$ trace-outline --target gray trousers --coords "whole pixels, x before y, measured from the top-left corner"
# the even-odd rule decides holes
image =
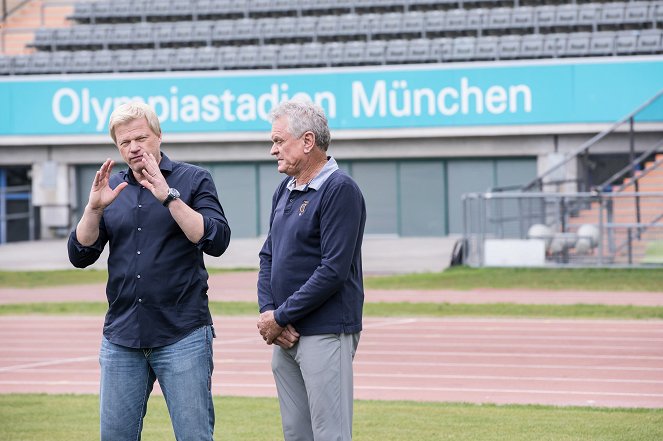
[[[354,334],[329,334],[309,336],[301,336],[299,341],[293,348],[285,350],[274,344],[272,367],[278,393],[285,441],[350,441],[352,437],[353,397],[353,380],[352,363],[359,340],[360,333]]]

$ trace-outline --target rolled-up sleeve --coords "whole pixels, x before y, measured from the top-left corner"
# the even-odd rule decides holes
[[[107,236],[103,227],[103,218],[100,227],[99,236],[96,242],[89,246],[83,246],[78,240],[76,234],[76,230],[73,230],[70,235],[68,241],[68,253],[69,259],[73,266],[79,268],[84,268],[96,262],[101,254],[107,241]]]
[[[215,185],[209,172],[205,171],[201,171],[198,176],[199,182],[193,186],[194,191],[191,208],[203,216],[204,228],[203,238],[195,245],[206,254],[217,257],[223,254],[229,245],[231,233],[230,228],[219,200]]]

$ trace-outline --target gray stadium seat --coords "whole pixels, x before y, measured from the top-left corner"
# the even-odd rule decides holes
[[[114,62],[115,70],[119,72],[129,72],[133,71],[138,70],[138,66],[134,64],[134,57],[135,51],[131,49],[115,50],[114,53]]]
[[[233,69],[237,68],[237,59],[239,47],[235,46],[225,46],[218,48],[218,60],[221,68],[226,69]]]
[[[344,48],[345,44],[337,42],[332,42],[330,43],[326,43],[324,46],[325,59],[327,60],[329,66],[335,66],[343,64]]]
[[[244,1],[228,0],[197,0],[194,9],[194,13],[198,19],[227,19],[244,17],[247,12],[247,7],[248,3]]]
[[[615,47],[615,33],[611,31],[604,31],[602,32],[591,33],[591,37],[589,51],[589,55],[598,56],[602,56],[613,55]]]
[[[470,30],[480,30],[484,28],[490,14],[490,11],[482,8],[475,9],[470,9],[467,14],[467,28]]]
[[[543,52],[542,56],[549,58],[556,58],[562,56],[566,50],[566,46],[568,35],[564,33],[556,33],[554,34],[549,34],[545,35],[544,39]]]
[[[205,44],[209,37],[209,28],[207,21],[203,22],[184,21],[182,22],[175,22],[172,27],[171,35],[169,40],[175,47],[185,47],[192,46],[196,43],[199,45]],[[203,35],[202,42],[196,42],[192,41],[196,31],[201,31]]]
[[[170,12],[170,16],[178,20],[192,19],[194,12],[195,7],[193,2],[189,0],[171,0],[169,11]]]
[[[441,35],[445,32],[447,24],[446,23],[446,16],[445,12],[441,11],[429,11],[424,16],[424,22],[423,29],[427,37],[432,38]]]
[[[68,18],[76,21],[80,23],[88,23],[93,20],[94,14],[93,7],[94,9],[94,4],[89,2],[79,2],[74,3],[74,10],[72,14]]]
[[[579,6],[578,10],[577,25],[579,28],[586,29],[590,31],[597,31],[598,24],[600,17],[601,10],[601,6],[593,3],[585,4]]]
[[[98,1],[93,3],[93,9],[92,7],[93,17],[93,22],[97,23],[101,21],[102,22],[107,21],[110,17],[112,8],[110,2],[101,0],[103,1]]]
[[[145,8],[146,14],[148,18],[154,21],[166,21],[170,18],[171,10],[170,4],[172,0],[145,0]]]
[[[358,29],[360,34],[377,35],[380,31],[380,27],[382,18],[382,14],[364,14],[359,16],[359,27]]]
[[[623,22],[627,24],[646,24],[649,20],[650,2],[638,1],[627,2],[626,5]],[[655,2],[651,5],[654,6]]]
[[[265,44],[268,42],[263,38],[275,29],[277,21],[277,19],[269,17],[264,18],[258,18],[254,19],[257,32],[257,35],[260,40],[260,44]]]
[[[374,40],[366,43],[366,48],[364,58],[364,64],[375,65],[380,65],[385,64],[385,54],[387,43],[386,41]]]
[[[360,33],[365,34],[366,30],[361,28],[360,21],[359,23],[360,16],[356,14],[346,14],[338,17],[337,26],[337,35],[342,39],[347,39],[352,36],[360,34]]]
[[[522,34],[529,33],[533,31],[535,27],[535,21],[534,8],[527,6],[522,7],[516,8],[515,7],[511,15],[511,19],[510,28],[515,30]]]
[[[546,5],[535,8],[535,20],[538,31],[540,32],[549,31],[547,30],[555,25],[555,19],[556,7],[551,5]]]
[[[302,49],[300,44],[286,44],[281,46],[278,55],[278,59],[277,64],[279,68],[290,68],[298,66],[300,63],[301,51]]]
[[[259,58],[256,62],[256,67],[261,68],[277,68],[279,45],[261,45],[259,52]]]
[[[650,6],[650,11],[649,15],[652,21],[659,24],[659,25],[663,23],[663,2],[657,1],[659,2],[653,3]]]
[[[31,73],[36,74],[43,74],[52,73],[51,61],[52,55],[50,52],[38,52],[31,55]]]
[[[439,62],[445,62],[450,61],[452,57],[454,39],[445,37],[441,38],[432,39],[430,43],[430,56],[432,60]]]
[[[171,63],[171,70],[176,71],[186,71],[191,70],[195,68],[195,59],[196,53],[194,48],[188,47],[182,47],[174,50],[174,57]]]
[[[406,58],[407,62],[414,63],[427,63],[433,61],[439,61],[432,58],[430,52],[431,40],[423,38],[418,39],[410,40],[408,46],[408,50]]]
[[[487,36],[485,37],[481,37],[477,39],[476,43],[474,59],[479,60],[493,60],[498,58],[498,37],[494,36]]]
[[[13,58],[15,57],[0,54],[0,76],[9,75],[13,73]]]
[[[299,65],[309,67],[320,67],[326,65],[325,52],[324,44],[319,43],[316,42],[312,43],[306,43],[301,45],[300,50],[300,54]]]
[[[49,71],[53,73],[62,73],[66,72],[70,64],[73,52],[67,51],[58,51],[52,53],[50,63],[51,63]]]
[[[170,47],[173,42],[173,24],[170,22],[161,22],[159,23],[154,23],[152,29],[156,47],[161,48]]]
[[[344,44],[343,57],[342,64],[347,65],[354,66],[363,64],[365,59],[366,46],[365,42],[361,41],[351,41]]]
[[[616,2],[614,3],[607,3],[603,5],[600,12],[600,16],[599,20],[601,29],[618,29],[620,25],[624,22],[625,12],[625,4],[622,2]]]
[[[158,49],[145,48],[134,50],[133,58],[134,66],[134,71],[150,71],[161,70],[161,60],[156,60],[156,53],[158,52],[165,51],[166,54],[170,54],[172,50],[170,49]]]
[[[219,68],[218,49],[214,47],[208,46],[203,47],[199,47],[194,50],[194,65],[196,69],[203,70],[218,70]]]
[[[248,45],[241,48],[237,53],[235,67],[242,69],[255,68],[258,61],[260,48],[258,45]]]
[[[113,52],[109,50],[103,50],[99,51],[94,51],[92,54],[92,64],[90,70],[90,72],[102,73],[111,72],[114,70],[114,61]]]
[[[385,62],[388,64],[402,64],[408,61],[408,50],[409,42],[406,40],[393,40],[389,42],[386,48],[385,55]]]
[[[171,70],[172,61],[175,55],[175,49],[169,48],[162,48],[153,50],[152,65],[151,63],[152,69],[150,70],[163,71],[167,71]]]
[[[571,29],[575,27],[577,23],[578,19],[578,8],[576,4],[564,4],[558,6],[556,10],[555,19],[555,30],[558,31],[564,29]]]
[[[326,41],[337,34],[337,27],[338,23],[337,16],[333,15],[329,15],[325,16],[319,17],[317,24],[316,33],[316,37],[318,41]]]
[[[492,31],[500,30],[504,30],[510,27],[511,23],[512,8],[499,7],[501,8],[497,8],[491,9],[484,27],[484,29]]]
[[[504,35],[499,37],[498,46],[498,53],[500,59],[514,59],[520,57],[520,52],[522,37],[518,35]]]
[[[641,31],[637,41],[636,50],[637,53],[658,53],[663,51],[662,40],[662,31],[659,29],[646,29]]]
[[[92,51],[76,51],[72,53],[71,61],[66,71],[69,73],[84,73],[92,71],[93,63],[93,58]]]
[[[639,33],[638,31],[618,31],[615,40],[615,50],[616,54],[621,55],[630,55],[636,52],[637,41]]]
[[[529,58],[527,59],[537,58],[541,57],[543,53],[544,39],[543,35],[539,34],[529,34],[523,36],[521,41],[520,54],[519,58]]]
[[[54,42],[57,50],[62,50],[71,49],[75,45],[75,41],[73,37],[74,29],[72,28],[58,28],[53,31],[53,36]],[[80,25],[90,29],[94,27],[93,25]]]
[[[197,46],[211,46],[211,40],[213,21],[204,20],[194,22],[193,32],[191,36],[191,41]]]
[[[234,32],[234,28],[235,24],[233,20],[218,20],[213,22],[211,29],[211,38],[212,42],[219,42],[222,44],[227,44],[234,40],[235,33]]]
[[[589,52],[591,33],[587,32],[578,32],[574,33],[569,33],[567,40],[566,48],[564,52],[564,56],[586,56]]]
[[[255,42],[260,39],[260,30],[257,25],[257,20],[249,19],[240,19],[233,21],[233,39],[236,41],[241,41],[250,43]]]
[[[67,42],[59,42],[59,45],[63,47],[67,47],[73,50],[90,49],[100,49],[107,46],[108,40],[108,35],[102,31],[102,27],[109,29],[106,25],[79,25],[71,28]],[[59,36],[57,40],[61,40]]]
[[[460,37],[453,40],[453,46],[450,59],[456,61],[463,61],[470,60],[474,59],[475,55],[476,37]]]
[[[25,75],[31,72],[31,56],[26,54],[15,55],[13,61],[13,67],[12,71],[14,75]]]
[[[105,15],[112,23],[126,23],[140,20],[145,14],[143,3],[130,0],[114,0],[112,6]]]
[[[414,11],[402,14],[402,25],[401,32],[404,37],[409,38],[422,38],[424,35],[424,19],[425,15],[421,12]]]
[[[402,31],[402,13],[388,13],[381,15],[381,19],[377,30],[375,30],[374,34],[380,36],[384,36],[388,38],[395,38],[399,37]]]
[[[302,1],[299,7],[303,13],[308,14],[325,15],[334,13],[337,14],[345,14],[350,12],[355,7],[354,0],[319,0],[315,1]]]
[[[40,28],[35,31],[34,39],[30,46],[37,48],[39,50],[55,50],[57,43],[56,35],[54,30],[45,28]]]
[[[444,15],[445,19],[444,27],[447,32],[452,33],[457,33],[464,32],[468,28],[467,23],[467,11],[464,9],[456,9],[448,12]]]

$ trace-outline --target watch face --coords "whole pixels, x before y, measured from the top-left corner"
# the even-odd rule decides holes
[[[174,188],[170,188],[169,191],[169,196],[173,198],[179,198],[180,196],[180,194],[178,190]]]

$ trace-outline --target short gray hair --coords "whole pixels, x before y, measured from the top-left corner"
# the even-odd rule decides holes
[[[112,113],[109,122],[109,129],[110,135],[114,142],[117,142],[114,131],[117,125],[126,123],[133,120],[144,118],[146,118],[149,127],[157,136],[161,136],[161,129],[158,117],[153,109],[148,105],[139,101],[134,101],[118,106]]]
[[[282,102],[272,109],[270,113],[270,117],[271,123],[282,117],[286,117],[288,121],[288,129],[291,135],[297,137],[301,137],[305,132],[310,131],[315,135],[315,145],[323,151],[327,151],[331,138],[328,125],[328,121],[323,109],[318,105],[310,101],[291,100]]]

